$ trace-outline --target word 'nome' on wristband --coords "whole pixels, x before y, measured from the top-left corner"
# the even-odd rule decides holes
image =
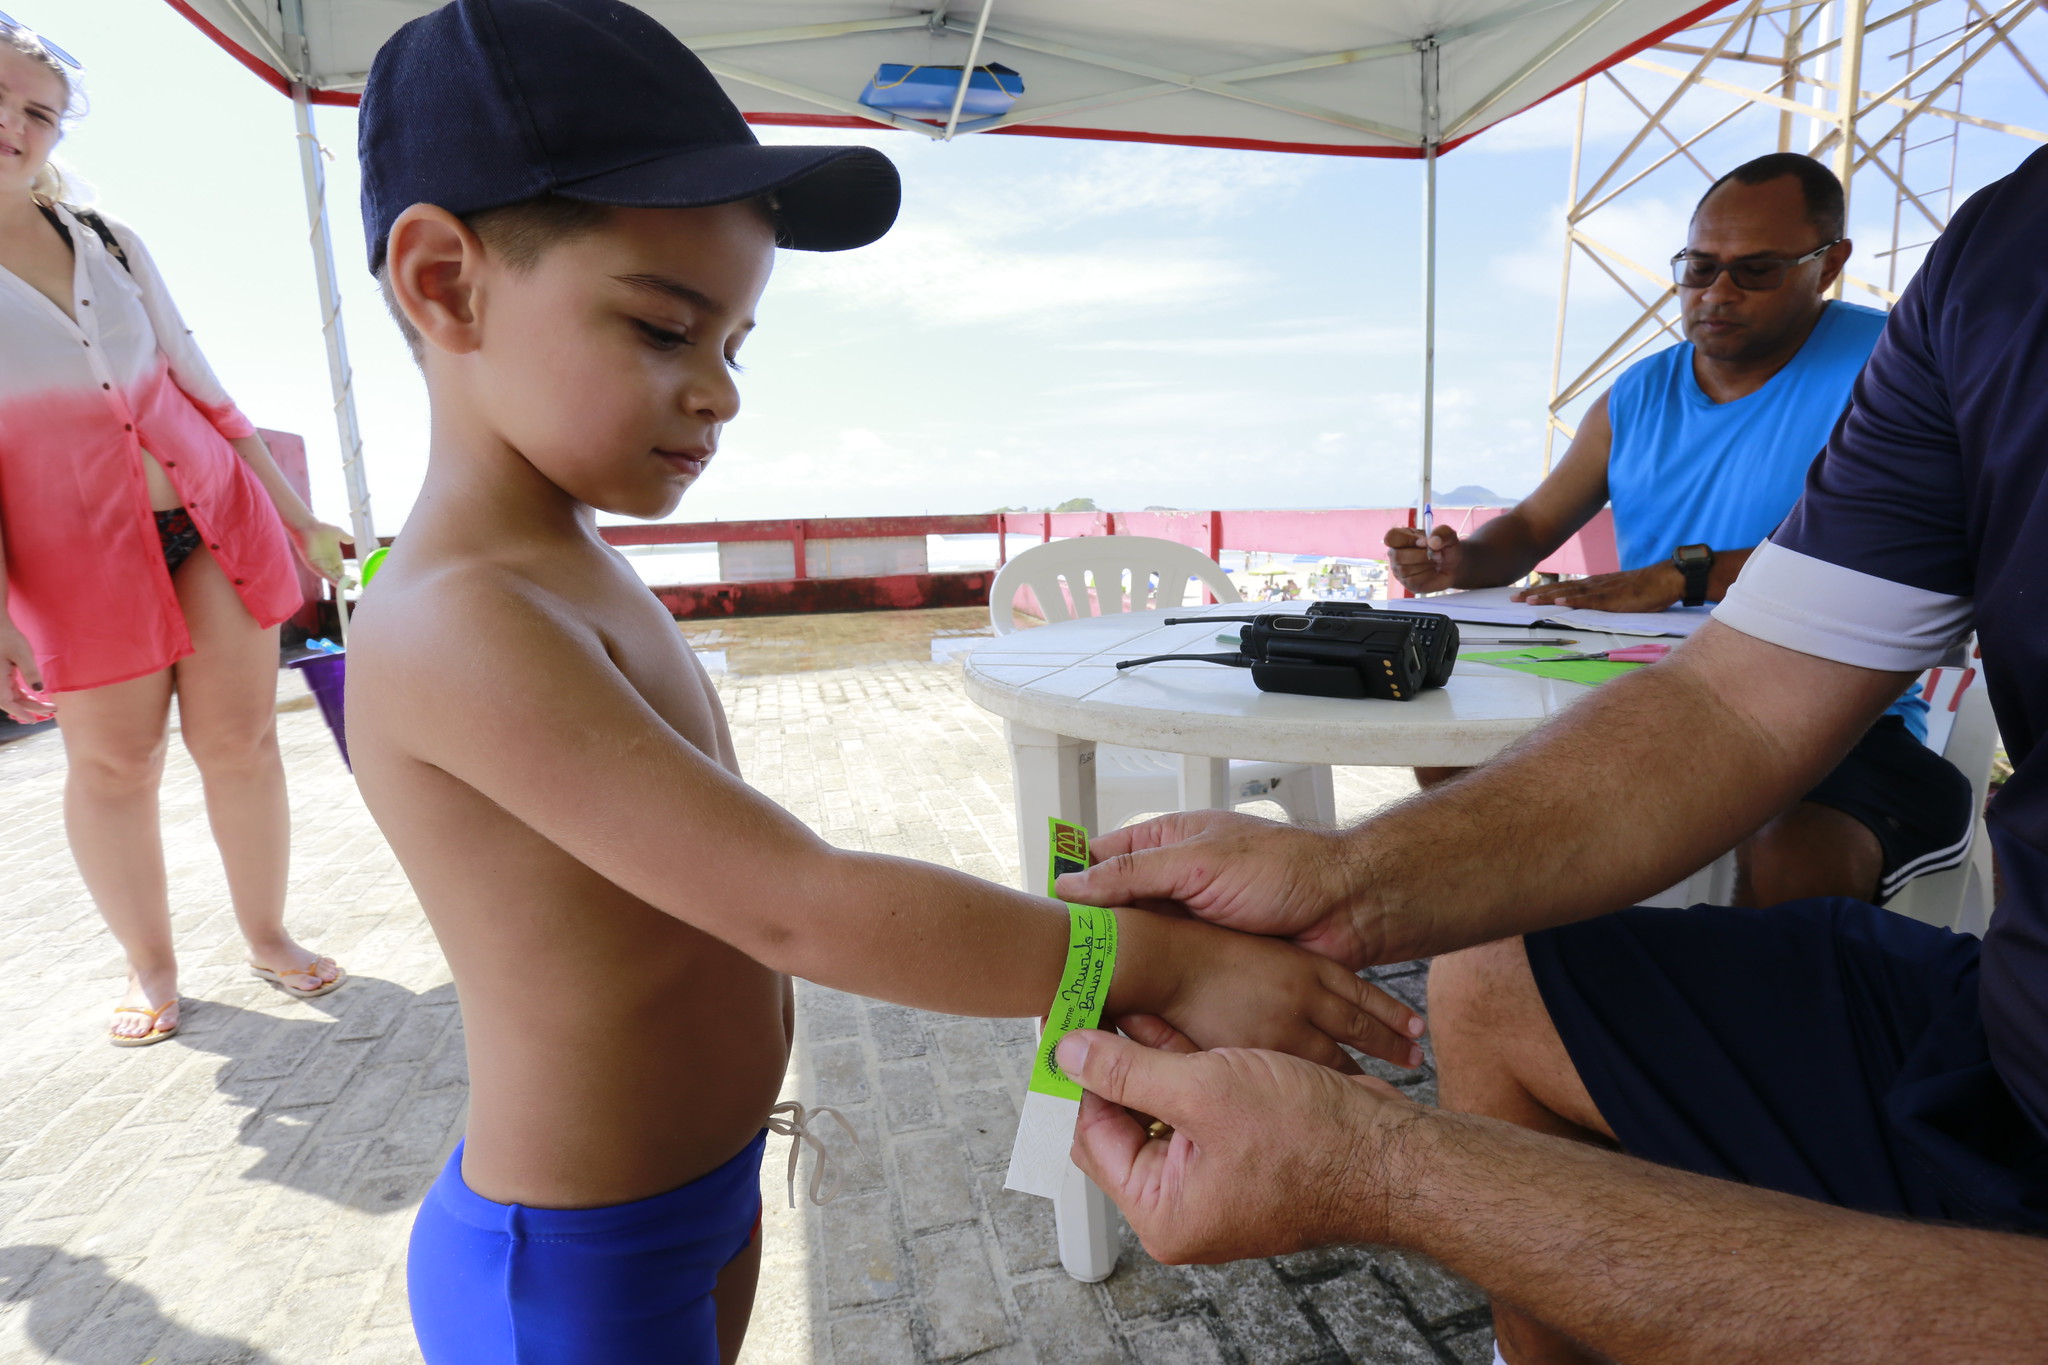
[[[1039,1038],[1005,1187],[1050,1198],[1057,1197],[1070,1169],[1070,1154],[1082,1087],[1058,1068],[1054,1055],[1059,1042],[1071,1032],[1097,1026],[1113,976],[1117,949],[1117,920],[1111,909],[1069,904],[1069,946],[1060,985]],[[1054,819],[1051,823],[1051,841],[1047,894],[1060,875],[1088,867],[1088,834],[1084,828]]]

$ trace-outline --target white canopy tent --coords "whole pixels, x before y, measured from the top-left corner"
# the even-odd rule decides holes
[[[1175,0],[930,0],[923,8],[871,0],[637,0],[706,60],[740,108],[757,124],[892,128],[947,142],[962,134],[1001,133],[1424,161],[1423,371],[1420,508],[1430,506],[1433,453],[1436,155],[1721,8],[1728,0]],[[375,544],[326,218],[324,181],[310,105],[355,103],[377,49],[402,23],[438,7],[439,0],[168,0],[230,53],[294,100],[336,409],[356,543]],[[856,97],[882,62],[973,68],[995,60],[1022,71],[1026,93],[1008,113],[962,119],[958,97],[948,117],[928,122],[861,106]]]

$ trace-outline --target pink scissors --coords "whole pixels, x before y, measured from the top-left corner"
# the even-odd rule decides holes
[[[1601,652],[1553,656],[1545,662],[1592,661],[1629,662],[1649,663],[1661,660],[1669,654],[1671,646],[1661,643],[1647,643]]]

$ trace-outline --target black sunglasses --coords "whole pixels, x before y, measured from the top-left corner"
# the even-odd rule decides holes
[[[1819,258],[1843,239],[1835,239],[1798,258],[1749,258],[1727,263],[1681,250],[1671,258],[1673,278],[1679,286],[1691,289],[1704,289],[1712,286],[1722,272],[1726,272],[1737,287],[1747,292],[1769,291],[1781,287],[1789,270]]]
[[[77,58],[24,23],[20,22],[4,12],[0,12],[0,29],[21,33],[55,58],[76,70],[83,71],[83,65]]]

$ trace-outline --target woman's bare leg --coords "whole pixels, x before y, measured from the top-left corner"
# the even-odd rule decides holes
[[[223,860],[233,907],[253,962],[282,971],[311,963],[316,955],[293,940],[284,928],[283,915],[289,863],[290,812],[275,726],[279,631],[258,626],[211,555],[201,548],[180,567],[175,582],[195,652],[172,667],[182,739],[201,775],[210,825]],[[335,977],[333,965],[322,963],[312,973],[287,976],[290,984],[305,990]]]
[[[70,846],[88,890],[129,961],[129,984],[121,1005],[153,1009],[177,998],[177,983],[158,810],[171,684],[168,670],[97,689],[57,694],[57,717],[68,757],[63,809]],[[116,1014],[113,1031],[132,1038],[175,1025],[179,1013],[173,1004],[154,1025],[140,1014]]]
[[[716,1313],[716,1330],[723,1365],[735,1365],[746,1336],[756,1295],[762,1260],[762,1231],[757,1225],[753,1238],[745,1249],[720,1271],[712,1296]]]

